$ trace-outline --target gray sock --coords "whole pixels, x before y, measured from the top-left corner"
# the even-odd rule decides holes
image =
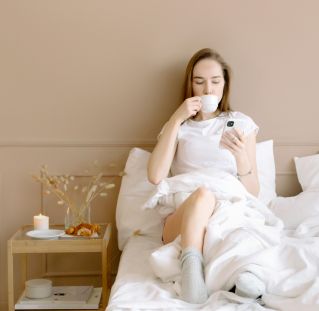
[[[196,304],[204,303],[208,297],[207,290],[204,279],[203,262],[203,257],[201,253],[197,249],[193,247],[187,247],[182,251],[181,262],[182,265],[181,286],[182,299],[190,303],[198,303]]]

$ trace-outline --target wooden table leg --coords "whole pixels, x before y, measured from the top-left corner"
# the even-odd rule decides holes
[[[107,304],[107,300],[108,292],[107,294],[108,289],[107,280],[107,244],[106,246],[103,242],[102,257],[101,255],[102,259],[102,304],[103,308],[105,308]]]
[[[21,258],[20,257],[21,273],[21,281],[22,287],[24,290],[25,286],[25,283],[27,279],[27,259],[28,254],[20,254]]]
[[[7,250],[7,256],[8,276],[8,310],[10,311],[14,311],[14,280],[13,263],[13,259],[12,246],[11,241],[8,241]]]

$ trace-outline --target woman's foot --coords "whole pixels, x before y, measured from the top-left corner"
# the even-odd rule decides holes
[[[239,295],[239,296],[251,298],[256,299],[261,296],[265,293],[265,284],[256,276],[253,273],[249,272],[244,272],[239,274],[237,279],[235,283],[236,287],[235,294]]]

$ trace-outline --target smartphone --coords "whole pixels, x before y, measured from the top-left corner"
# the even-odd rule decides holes
[[[225,132],[230,131],[236,128],[236,129],[240,129],[243,133],[245,136],[245,130],[244,132],[245,126],[245,122],[244,120],[234,119],[227,119],[224,125],[222,134],[221,137]],[[221,148],[225,148],[223,147],[221,146]]]
[[[223,133],[227,131],[229,131],[235,128],[237,128],[244,132],[245,125],[245,121],[244,120],[234,119],[229,119],[224,123]]]

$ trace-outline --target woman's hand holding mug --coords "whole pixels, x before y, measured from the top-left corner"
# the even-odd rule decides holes
[[[179,122],[182,123],[189,118],[196,115],[197,113],[201,108],[201,97],[197,96],[193,97],[191,97],[186,99],[174,113],[171,118],[173,118]]]

